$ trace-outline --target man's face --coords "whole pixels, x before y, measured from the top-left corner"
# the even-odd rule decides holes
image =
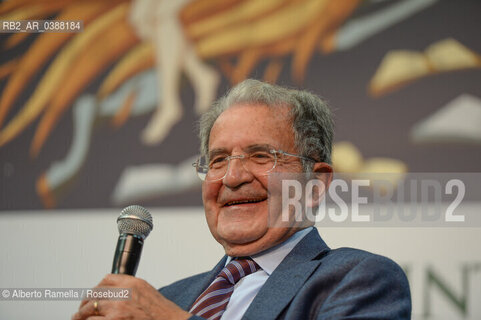
[[[203,199],[208,226],[215,239],[222,244],[227,254],[231,256],[245,256],[254,254],[269,248],[285,240],[297,230],[292,228],[284,227],[269,228],[269,208],[267,199],[271,196],[268,187],[268,177],[264,175],[256,175],[246,170],[239,159],[232,159],[224,179],[216,181],[204,181],[203,186]],[[210,132],[209,151],[223,152],[227,155],[244,155],[248,149],[258,145],[266,145],[291,153],[297,153],[294,140],[294,135],[287,107],[270,108],[264,105],[247,105],[242,104],[233,106],[222,113],[215,122]],[[275,172],[302,172],[302,167],[298,158],[290,157],[289,161],[276,166]],[[244,203],[235,203],[239,201]]]

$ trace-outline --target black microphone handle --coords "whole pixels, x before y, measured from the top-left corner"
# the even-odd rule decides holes
[[[143,243],[143,239],[137,236],[130,234],[121,234],[118,239],[113,262],[112,271],[113,274],[125,274],[135,276],[140,259]]]

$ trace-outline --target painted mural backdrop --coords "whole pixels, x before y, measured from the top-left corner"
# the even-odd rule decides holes
[[[135,202],[149,206],[196,206],[201,204],[200,185],[191,165],[198,153],[195,121],[215,99],[232,85],[249,77],[307,89],[327,98],[336,113],[336,142],[333,159],[335,169],[355,175],[373,172],[481,172],[481,2],[474,0],[195,0],[119,0],[105,1],[83,0],[15,0],[0,3],[0,20],[50,19],[55,20],[83,20],[84,30],[78,33],[22,33],[0,34],[0,210],[116,207]]]

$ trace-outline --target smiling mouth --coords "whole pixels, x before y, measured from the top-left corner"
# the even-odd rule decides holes
[[[258,203],[263,201],[267,199],[265,198],[258,198],[254,199],[247,199],[230,201],[224,204],[224,207],[231,206],[235,205],[244,204]]]

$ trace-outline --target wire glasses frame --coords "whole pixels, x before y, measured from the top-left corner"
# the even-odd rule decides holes
[[[197,176],[203,181],[215,181],[222,180],[226,176],[230,166],[231,160],[236,159],[240,160],[245,170],[251,173],[259,176],[269,174],[276,166],[280,157],[280,155],[294,157],[307,161],[318,162],[314,159],[280,150],[269,149],[271,150],[264,150],[256,151],[246,154],[226,156],[224,155],[216,156],[209,160],[208,156],[204,155],[199,157],[196,162],[191,165],[196,169]]]

